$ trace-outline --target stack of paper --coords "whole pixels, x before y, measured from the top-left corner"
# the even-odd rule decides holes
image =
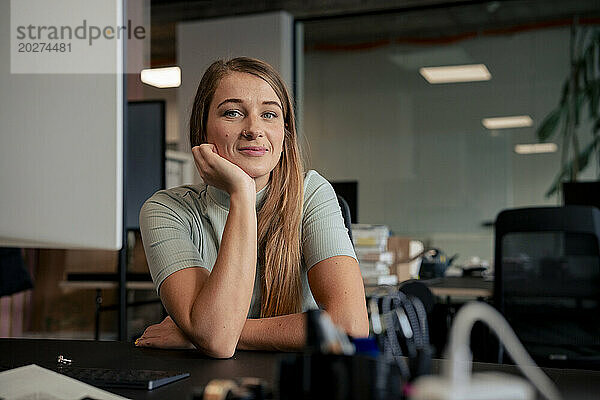
[[[387,251],[387,242],[390,235],[389,228],[383,225],[353,224],[352,229],[356,253],[359,260],[359,264],[365,285],[395,285],[398,281],[396,275],[389,270],[394,261],[392,253]]]
[[[0,398],[7,400],[36,399],[37,400],[78,400],[88,397],[97,400],[128,400],[125,398],[94,387],[71,378],[33,364],[5,371],[0,373]]]

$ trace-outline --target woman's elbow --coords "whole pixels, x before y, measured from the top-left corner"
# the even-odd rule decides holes
[[[352,321],[344,327],[345,330],[348,335],[355,338],[364,338],[369,336],[369,328],[368,319],[362,320],[357,319]]]
[[[363,315],[349,314],[344,316],[342,315],[332,315],[332,318],[335,324],[339,327],[348,335],[352,337],[359,338],[368,337],[369,333],[369,325],[368,318],[365,311],[364,317]]]
[[[198,337],[194,338],[193,342],[196,348],[201,351],[208,356],[214,358],[223,359],[227,359],[233,357],[237,346],[237,342],[229,338],[211,338],[209,339]]]
[[[228,359],[232,357],[233,357],[236,348],[235,346],[232,346],[228,347],[217,347],[209,349],[204,351],[206,355],[213,358],[220,359]]]

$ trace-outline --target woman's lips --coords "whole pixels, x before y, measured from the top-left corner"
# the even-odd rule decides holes
[[[239,151],[245,155],[254,156],[259,157],[257,156],[262,156],[268,152],[268,151],[265,147],[255,146],[248,146],[240,148],[239,147]]]

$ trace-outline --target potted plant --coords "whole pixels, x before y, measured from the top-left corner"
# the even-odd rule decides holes
[[[569,181],[576,182],[579,173],[587,167],[594,153],[600,169],[600,116],[599,109],[600,87],[600,27],[579,26],[576,19],[571,27],[570,44],[570,72],[563,85],[561,98],[557,107],[547,115],[536,132],[539,141],[544,142],[556,135],[562,143],[561,168],[545,196],[550,197],[561,189],[562,182]],[[589,121],[591,125],[591,132],[581,132],[580,127],[584,121]]]

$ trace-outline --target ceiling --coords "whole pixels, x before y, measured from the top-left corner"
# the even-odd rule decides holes
[[[237,0],[208,1],[204,0],[184,1],[151,0],[152,66],[176,64],[176,23],[186,21],[285,10],[305,24],[305,45],[307,49],[343,48],[349,46],[376,44],[388,41],[405,42],[439,42],[456,40],[478,34],[492,32],[496,34],[526,29],[568,25],[578,15],[580,23],[600,23],[600,10],[597,0],[507,0],[503,1],[423,0],[264,0],[257,1]]]

